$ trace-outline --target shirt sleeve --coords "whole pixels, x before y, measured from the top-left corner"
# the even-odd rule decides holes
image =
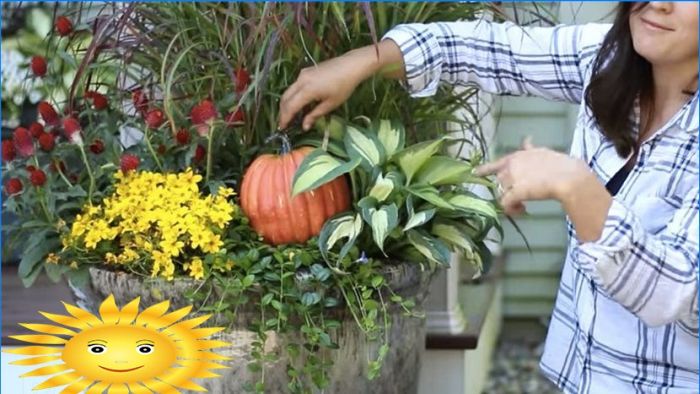
[[[594,24],[548,27],[521,27],[509,22],[499,23],[479,21],[397,25],[382,38],[393,40],[400,48],[404,58],[407,88],[413,97],[426,97],[435,94],[441,81],[456,85],[475,84],[483,90],[490,93],[502,95],[535,96],[553,100],[580,103],[584,89],[586,68],[592,63],[598,48],[610,26],[606,24]]]
[[[651,327],[677,323],[694,336],[698,337],[698,212],[699,192],[697,187],[689,193],[663,230],[656,234],[650,234],[642,225],[638,217],[623,203],[614,198],[601,237],[595,242],[578,243],[576,250],[579,264],[607,294]]]

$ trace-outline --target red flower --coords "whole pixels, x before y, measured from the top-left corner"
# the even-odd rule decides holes
[[[47,70],[47,64],[45,58],[41,56],[34,56],[31,60],[30,66],[32,71],[35,76],[40,77],[45,77]]]
[[[89,147],[90,151],[95,154],[99,154],[103,152],[105,148],[104,145],[103,141],[99,139],[95,139]]]
[[[167,149],[166,145],[162,144],[160,144],[157,150],[157,151],[160,155],[164,155],[166,153]]]
[[[93,91],[89,91],[84,94],[86,99],[92,100],[92,104],[94,109],[99,111],[108,108],[108,101],[106,97],[100,93]]]
[[[44,101],[43,101],[38,104],[38,111],[40,115],[44,121],[47,125],[54,125],[58,124],[60,120],[58,115],[56,111],[52,105]]]
[[[65,163],[61,160],[52,160],[49,166],[49,170],[53,172],[57,172],[60,168],[60,172],[65,174],[66,172],[66,168]]]
[[[240,94],[246,90],[251,80],[249,73],[244,68],[240,68],[235,71],[236,83],[235,91]]]
[[[17,151],[20,155],[24,157],[28,157],[34,154],[34,146],[32,137],[30,133],[27,129],[22,127],[18,127],[13,134],[13,142]]]
[[[226,115],[225,120],[226,124],[230,126],[238,126],[244,124],[245,119],[245,115],[242,109],[242,108],[239,107],[235,112],[230,112]]]
[[[37,122],[33,122],[29,127],[30,132],[33,138],[37,139],[45,132],[44,126]]]
[[[121,171],[125,173],[131,171],[136,170],[140,163],[140,159],[136,156],[132,154],[124,154],[121,156],[120,163]]]
[[[40,169],[36,169],[30,173],[30,182],[35,186],[40,187],[44,185],[47,179],[46,175],[44,171]]]
[[[190,113],[191,122],[195,125],[200,125],[208,123],[215,119],[218,115],[216,108],[214,104],[211,100],[204,100],[198,104],[193,107]]]
[[[188,144],[190,140],[190,135],[189,133],[186,129],[182,128],[177,132],[175,137],[178,144],[181,145],[186,145]]]
[[[132,99],[134,106],[138,112],[143,113],[147,110],[149,105],[149,101],[147,95],[140,89],[138,89],[132,92]]]
[[[39,138],[38,141],[40,146],[43,151],[48,152],[52,151],[55,146],[55,138],[53,134],[49,133],[42,133]]]
[[[206,150],[202,145],[198,145],[196,148],[194,156],[194,161],[198,163],[202,161],[206,156]]]
[[[66,137],[71,143],[78,144],[82,144],[82,138],[80,133],[81,127],[79,121],[73,117],[68,117],[63,120],[63,130]]]
[[[146,115],[145,120],[146,124],[149,128],[156,129],[161,126],[164,122],[164,115],[162,111],[158,109],[154,109],[149,111]]]
[[[18,178],[9,178],[5,183],[5,191],[7,195],[12,195],[20,193],[22,191],[23,187],[21,180]]]
[[[27,165],[26,168],[27,172],[30,174],[38,169],[36,168],[38,167],[36,167],[32,165]]]
[[[59,16],[55,22],[55,28],[59,36],[64,37],[70,34],[73,30],[73,25],[70,19],[64,16]]]
[[[16,153],[14,145],[12,141],[10,140],[3,140],[2,143],[2,158],[3,162],[8,162],[14,159],[16,155]]]

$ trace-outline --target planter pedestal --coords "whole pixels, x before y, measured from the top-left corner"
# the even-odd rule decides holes
[[[367,360],[376,359],[379,344],[367,342],[363,334],[349,314],[341,316],[341,325],[333,336],[340,348],[335,350],[323,349],[317,355],[335,361],[329,373],[330,385],[323,393],[347,393],[406,394],[417,393],[420,367],[425,347],[425,319],[403,316],[401,308],[390,308],[391,322],[389,333],[389,351],[384,361],[380,376],[370,382],[367,378]],[[90,269],[90,284],[85,288],[72,288],[76,302],[80,307],[95,312],[99,304],[112,293],[117,303],[121,307],[137,296],[141,297],[140,309],[165,300],[171,300],[170,310],[189,305],[182,294],[197,284],[191,280],[179,279],[169,282],[160,279],[148,280],[128,274],[99,269]],[[257,337],[255,333],[246,329],[247,323],[257,316],[258,312],[239,308],[234,325],[214,338],[232,343],[230,347],[216,349],[217,353],[231,357],[230,361],[223,363],[231,368],[215,371],[223,377],[196,381],[211,393],[227,394],[244,392],[244,382],[255,382],[257,378],[246,366],[250,360],[251,344]],[[413,297],[416,302],[415,311],[422,311],[430,280],[429,274],[421,271],[417,264],[386,265],[385,281],[395,292],[405,297]],[[288,392],[287,386],[286,357],[283,344],[298,333],[279,335],[269,331],[265,351],[278,353],[280,357],[276,363],[265,365],[265,392],[278,394]],[[207,323],[217,325],[215,316]]]

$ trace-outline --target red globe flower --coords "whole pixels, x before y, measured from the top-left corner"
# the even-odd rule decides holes
[[[48,152],[52,151],[54,149],[55,145],[55,138],[53,134],[49,133],[42,133],[38,140],[40,146],[43,151]]]
[[[43,101],[38,104],[38,111],[41,117],[47,125],[57,125],[60,121],[58,114],[52,105],[44,101]]]
[[[2,158],[3,162],[7,162],[12,161],[16,157],[16,153],[13,141],[9,140],[3,140],[2,143]]]
[[[198,145],[196,148],[194,156],[194,161],[197,163],[203,161],[206,156],[206,150],[202,145]]]
[[[132,100],[133,104],[137,111],[143,114],[147,111],[149,105],[149,101],[147,96],[141,89],[137,89],[132,92]]]
[[[245,119],[245,115],[242,109],[242,108],[239,107],[236,111],[232,112],[230,112],[226,115],[225,120],[226,124],[230,126],[239,126],[244,124]]]
[[[14,195],[19,193],[22,191],[23,187],[21,180],[18,178],[10,178],[5,182],[5,186],[4,188],[7,195]]]
[[[27,129],[22,127],[18,127],[13,133],[13,142],[17,151],[21,156],[26,157],[32,156],[34,153],[34,147],[33,140],[31,134]]]
[[[248,87],[251,80],[250,75],[247,70],[243,68],[238,68],[235,73],[236,81],[236,85],[235,89],[236,93],[241,93],[245,91]]]
[[[78,144],[82,144],[82,137],[80,132],[81,130],[81,126],[79,122],[75,117],[69,117],[63,120],[63,130],[66,137],[71,143]]]
[[[218,115],[216,108],[214,104],[211,100],[204,100],[198,104],[193,107],[190,113],[191,122],[195,125],[200,125],[208,123],[214,120]]]
[[[44,185],[47,179],[46,175],[44,171],[40,169],[36,169],[30,173],[30,182],[35,186],[40,187]]]
[[[33,122],[29,127],[29,130],[33,138],[38,139],[45,131],[44,126],[37,122]]]
[[[105,149],[103,141],[100,139],[95,139],[91,144],[89,147],[90,151],[95,154],[101,154],[104,150]]]
[[[140,163],[140,159],[136,156],[132,154],[122,154],[120,161],[120,165],[121,171],[125,173],[131,171],[133,171],[137,169]]]
[[[175,138],[178,144],[181,145],[186,145],[189,143],[190,139],[190,134],[186,129],[182,128],[181,128],[176,134]]]
[[[146,115],[145,120],[146,124],[149,128],[156,129],[163,124],[165,120],[164,115],[162,111],[158,109],[154,109],[149,111]]]
[[[31,58],[30,67],[34,75],[38,77],[45,77],[47,70],[47,63],[44,57],[40,56],[35,56]]]
[[[55,22],[55,28],[59,36],[64,37],[69,35],[73,30],[73,25],[70,19],[65,16],[59,16]]]
[[[89,91],[84,94],[85,98],[92,101],[92,105],[95,110],[102,110],[108,108],[108,101],[106,97],[102,94],[94,91]]]

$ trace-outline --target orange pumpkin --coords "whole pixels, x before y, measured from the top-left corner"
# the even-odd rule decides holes
[[[249,219],[252,227],[267,242],[274,245],[305,242],[312,237],[318,235],[326,220],[334,215],[350,208],[350,193],[348,183],[343,175],[316,189],[291,197],[292,183],[295,172],[304,159],[314,148],[304,147],[279,155],[265,154],[256,158],[245,172],[240,190],[241,206],[244,212]]]

